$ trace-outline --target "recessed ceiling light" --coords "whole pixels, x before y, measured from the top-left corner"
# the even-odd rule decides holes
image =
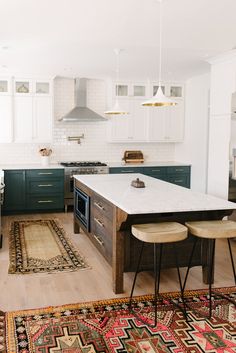
[[[6,50],[10,48],[7,46],[2,46],[1,48],[2,50]]]

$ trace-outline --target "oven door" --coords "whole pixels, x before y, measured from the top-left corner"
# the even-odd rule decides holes
[[[85,227],[89,232],[90,228],[90,197],[79,189],[75,187],[74,192],[75,190],[75,195],[74,206],[75,214],[78,219]]]

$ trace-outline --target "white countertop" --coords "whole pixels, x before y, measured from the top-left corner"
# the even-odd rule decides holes
[[[8,164],[0,165],[0,169],[7,170],[16,170],[33,169],[64,169],[64,167],[62,165],[58,164],[50,164],[46,166],[43,166],[43,165],[39,163],[40,164],[34,163],[36,164]]]
[[[74,176],[75,179],[81,182],[94,191],[124,211],[129,214],[162,213],[174,212],[195,211],[219,210],[236,209],[236,204],[216,197],[200,193],[194,192],[186,188],[182,187],[140,174],[135,174],[117,174],[95,175],[78,175]],[[131,181],[137,178],[137,177],[144,181],[146,186],[145,188],[135,188],[131,186]]]
[[[150,167],[154,166],[152,167],[160,166],[158,167],[164,166],[162,167],[169,166],[190,166],[192,165],[188,163],[184,163],[173,161],[161,161],[163,162],[157,161],[148,161],[141,163],[126,163],[123,161],[119,161],[121,162],[112,162],[108,163],[108,166],[111,167]]]

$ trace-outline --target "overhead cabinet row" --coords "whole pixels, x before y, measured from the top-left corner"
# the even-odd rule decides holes
[[[1,123],[0,138],[0,142],[51,142],[52,138],[53,105],[52,87],[53,87],[51,79],[47,81],[39,80],[32,80],[0,79],[0,119]]]
[[[168,107],[146,107],[142,106],[142,103],[156,93],[158,86],[157,84],[153,83],[149,85],[140,83],[119,83],[117,84],[113,84],[112,93],[113,91],[111,106],[118,98],[121,109],[129,113],[124,115],[114,115],[109,119],[108,128],[108,140],[112,142],[182,142],[184,139],[184,119],[185,115],[184,108],[184,92],[183,85],[175,85],[170,84],[161,86],[166,95],[171,97],[176,101],[177,105]]]

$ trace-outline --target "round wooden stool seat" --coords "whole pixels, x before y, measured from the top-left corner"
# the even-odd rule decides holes
[[[236,237],[236,222],[232,221],[224,220],[215,220],[210,221],[204,221],[186,222],[185,224],[188,228],[191,234],[192,234],[198,237],[210,239],[231,238]]]
[[[175,222],[163,222],[161,223],[137,224],[132,226],[132,233],[135,237],[141,241],[151,243],[168,243],[181,241],[187,238],[188,233],[187,228],[183,225],[179,223]]]

